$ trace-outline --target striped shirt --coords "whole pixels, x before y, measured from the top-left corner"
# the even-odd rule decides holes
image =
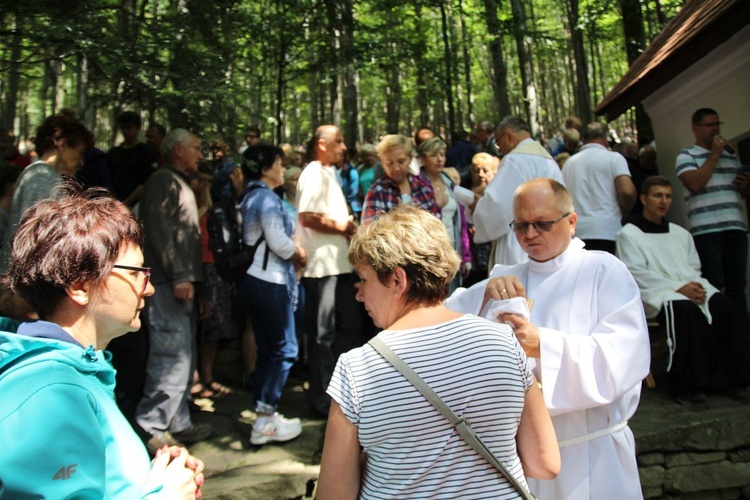
[[[733,183],[741,169],[736,157],[723,150],[721,156],[711,177],[705,187],[693,195],[685,188],[685,200],[687,207],[691,234],[698,235],[721,231],[736,230],[747,231],[741,197],[738,188]],[[679,152],[676,159],[677,177],[681,176],[684,172],[695,170],[701,167],[710,156],[710,151],[697,145],[693,145]]]
[[[497,470],[465,443],[444,417],[387,361],[368,344],[340,356],[327,393],[338,403],[349,420],[358,427],[358,438],[368,457],[359,496],[364,499],[423,498],[519,498],[518,494]],[[377,336],[414,369],[457,415],[468,419],[476,432],[511,473],[523,483],[525,479],[517,452],[515,438],[523,407],[525,392],[531,385],[532,380],[526,357],[509,327],[466,314],[458,319],[425,328],[382,332]]]

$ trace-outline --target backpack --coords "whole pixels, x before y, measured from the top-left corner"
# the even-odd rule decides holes
[[[239,281],[253,262],[258,246],[266,239],[263,233],[252,246],[245,244],[243,239],[241,213],[235,199],[230,197],[225,203],[212,206],[208,212],[207,226],[210,246],[218,274],[225,280],[231,282]],[[237,199],[242,201],[252,191],[262,186],[256,184],[245,189]],[[269,249],[266,245],[263,266],[264,271],[267,266],[269,255]]]

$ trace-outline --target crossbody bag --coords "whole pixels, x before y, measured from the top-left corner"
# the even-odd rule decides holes
[[[375,349],[403,375],[449,422],[458,432],[465,442],[499,471],[511,484],[517,490],[524,500],[537,500],[496,458],[473,430],[469,421],[456,415],[432,389],[396,354],[378,338],[374,337],[368,343]]]

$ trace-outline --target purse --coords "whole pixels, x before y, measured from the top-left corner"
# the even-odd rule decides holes
[[[457,416],[429,386],[396,354],[378,338],[374,337],[368,343],[399,371],[456,429],[465,442],[499,471],[511,484],[525,500],[537,500],[534,496],[501,464],[473,430],[468,420]]]

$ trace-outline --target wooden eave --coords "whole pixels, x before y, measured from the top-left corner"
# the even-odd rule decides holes
[[[654,92],[750,23],[750,0],[688,0],[677,15],[669,22],[646,49],[633,63],[626,73],[595,109],[595,115],[605,115],[607,121],[613,120]]]

